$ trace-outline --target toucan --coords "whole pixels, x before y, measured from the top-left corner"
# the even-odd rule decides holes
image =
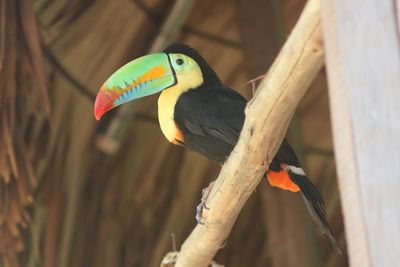
[[[214,162],[222,165],[230,154],[238,140],[245,118],[246,99],[236,91],[223,84],[216,73],[196,50],[185,44],[174,43],[165,48],[163,52],[147,55],[134,60],[123,66],[110,76],[99,90],[95,101],[94,110],[95,117],[98,121],[108,111],[129,101],[161,92],[158,101],[158,119],[162,131],[168,141],[195,151],[203,155]],[[266,174],[270,185],[293,192],[300,192],[312,217],[322,232],[328,239],[335,250],[340,254],[340,248],[337,241],[332,232],[326,217],[324,202],[319,192],[309,179],[300,165],[298,158],[286,139],[284,139]]]

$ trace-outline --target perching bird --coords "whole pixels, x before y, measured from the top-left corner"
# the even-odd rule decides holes
[[[172,44],[161,53],[156,53],[141,57],[126,64],[109,77],[97,94],[94,111],[97,121],[105,113],[111,109],[132,100],[156,93],[161,92],[158,102],[158,117],[161,129],[166,138],[173,144],[180,145],[195,151],[205,156],[212,161],[222,165],[233,149],[238,140],[240,132],[244,123],[245,115],[244,111],[247,103],[246,99],[232,89],[224,85],[215,72],[197,51],[187,45],[179,44]],[[340,248],[327,222],[323,199],[318,191],[305,174],[294,152],[286,140],[284,139],[267,172],[267,180],[273,186],[293,192],[301,192],[311,216],[324,234],[328,237],[333,247],[340,253]]]

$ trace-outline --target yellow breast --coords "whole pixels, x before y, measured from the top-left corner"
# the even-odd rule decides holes
[[[174,113],[175,105],[181,93],[180,91],[173,87],[164,90],[161,94],[158,100],[158,116],[160,127],[165,137],[172,143],[176,143],[176,140],[180,140],[183,141],[183,137],[181,131],[177,127],[174,120]]]
[[[177,84],[169,88],[162,91],[158,100],[158,116],[160,127],[165,137],[172,143],[177,144],[177,141],[184,141],[183,138],[184,138],[182,133],[177,126],[174,120],[174,116],[175,106],[181,94],[187,91],[192,88],[196,88],[203,83],[203,77],[201,72],[199,68],[196,68],[189,71],[183,71],[176,74]]]

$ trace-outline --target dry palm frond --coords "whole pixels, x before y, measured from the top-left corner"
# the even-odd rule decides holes
[[[21,1],[19,5],[16,1],[2,0],[1,5],[1,52],[0,85],[0,190],[0,230],[2,238],[0,240],[0,257],[3,261],[4,266],[9,267],[20,266],[19,254],[24,250],[25,244],[24,234],[30,221],[30,216],[26,209],[33,203],[33,190],[36,184],[36,180],[32,165],[32,155],[28,154],[29,148],[26,137],[29,125],[29,121],[33,120],[38,113],[49,112],[50,106],[47,91],[47,78],[43,68],[40,41],[31,1]],[[35,109],[35,100],[40,95],[42,107],[40,110]]]

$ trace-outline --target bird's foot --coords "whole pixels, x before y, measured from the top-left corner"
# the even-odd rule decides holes
[[[202,191],[202,196],[200,204],[196,207],[196,219],[197,223],[202,224],[204,224],[204,222],[202,218],[203,214],[203,209],[209,210],[209,209],[206,205],[207,200],[212,189],[215,183],[215,181],[214,181],[210,183],[208,187],[204,188]]]

